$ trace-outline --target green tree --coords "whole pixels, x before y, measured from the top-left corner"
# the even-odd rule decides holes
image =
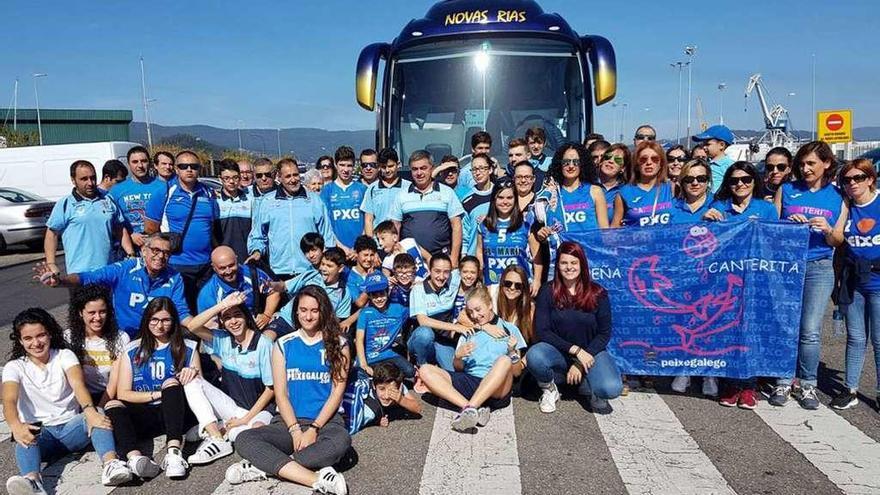
[[[39,145],[39,137],[37,131],[27,131],[15,130],[7,126],[0,125],[0,136],[3,136],[6,140],[6,146],[11,148],[11,147],[34,146]]]

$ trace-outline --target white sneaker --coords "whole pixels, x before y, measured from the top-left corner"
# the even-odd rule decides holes
[[[113,459],[105,464],[102,471],[102,484],[105,486],[116,486],[127,482],[132,479],[132,471],[126,463],[119,459]]]
[[[187,469],[189,466],[180,453],[179,449],[170,449],[166,454],[163,460],[163,464],[162,466],[165,472],[166,477],[174,479],[177,478],[182,478],[186,475]]]
[[[671,386],[672,390],[678,393],[686,393],[691,381],[690,376],[676,376],[673,380]]]
[[[704,396],[711,397],[717,397],[719,394],[718,381],[716,377],[703,377],[702,392]]]
[[[161,471],[160,466],[151,459],[142,455],[131,457],[128,461],[128,466],[132,473],[142,479],[151,479],[157,476]]]
[[[489,407],[480,407],[478,410],[477,426],[482,427],[486,426],[490,420],[491,416],[491,411]]]
[[[539,403],[540,411],[544,413],[552,413],[556,411],[556,404],[560,399],[560,395],[555,384],[552,384],[548,387],[543,389],[542,395]]]
[[[467,407],[456,415],[451,424],[453,430],[460,432],[464,432],[476,427],[478,422],[479,414],[475,408],[471,407]]]
[[[312,487],[312,489],[324,494],[341,495],[347,495],[348,492],[346,483],[342,474],[336,472],[334,468],[330,467],[321,468],[317,473],[318,479]]]
[[[9,495],[46,495],[46,492],[43,487],[41,482],[27,477],[15,475],[7,479],[6,488]]]
[[[267,479],[267,474],[254,466],[248,460],[243,460],[229,466],[226,471],[225,476],[226,481],[233,485],[240,484],[245,482],[265,480]]]
[[[222,439],[208,438],[201,443],[195,452],[188,458],[187,462],[192,465],[199,465],[208,464],[216,460],[229,455],[233,454],[233,447],[231,442]]]

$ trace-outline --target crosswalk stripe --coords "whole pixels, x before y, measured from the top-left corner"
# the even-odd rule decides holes
[[[224,479],[220,485],[213,491],[213,495],[250,495],[256,493],[261,493],[271,495],[310,495],[314,492],[309,488],[293,483],[271,478],[264,481],[243,483],[238,485],[231,485]]]
[[[489,424],[480,428],[476,434],[460,433],[452,430],[450,425],[455,413],[446,409],[437,410],[419,489],[420,495],[448,494],[513,495],[522,493],[513,404],[507,407],[493,412]]]
[[[814,411],[808,411],[794,405],[786,407],[774,407],[762,401],[756,410],[758,416],[782,438],[803,455],[846,494],[880,494],[880,475],[877,470],[880,465],[880,444],[824,405]]]
[[[608,415],[596,415],[596,419],[622,479],[630,495],[664,493],[693,494],[736,494],[709,458],[684,428],[673,412],[657,393],[633,393],[626,397],[611,401],[614,411]]]

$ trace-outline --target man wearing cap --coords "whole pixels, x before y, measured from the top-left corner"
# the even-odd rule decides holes
[[[700,143],[705,146],[708,156],[711,169],[712,179],[712,192],[716,192],[722,183],[726,171],[734,162],[733,158],[728,157],[725,153],[727,147],[732,144],[735,138],[731,130],[727,127],[723,125],[713,125],[700,134],[696,135],[692,137],[693,141]]]
[[[406,358],[406,350],[403,339],[404,328],[409,318],[409,309],[399,304],[390,302],[388,289],[389,285],[387,278],[378,270],[366,277],[363,287],[369,298],[369,303],[360,313],[357,321],[355,343],[359,367],[368,375],[372,376],[374,366],[382,362],[390,362],[396,365],[406,377],[411,378],[415,376],[415,369]]]

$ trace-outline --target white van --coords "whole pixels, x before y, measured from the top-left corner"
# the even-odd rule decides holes
[[[70,193],[72,186],[70,179],[70,165],[77,160],[87,160],[95,166],[99,182],[101,178],[101,170],[106,160],[117,159],[127,164],[126,155],[130,148],[140,145],[137,142],[106,142],[22,147],[0,149],[0,186],[16,187],[55,201]]]

